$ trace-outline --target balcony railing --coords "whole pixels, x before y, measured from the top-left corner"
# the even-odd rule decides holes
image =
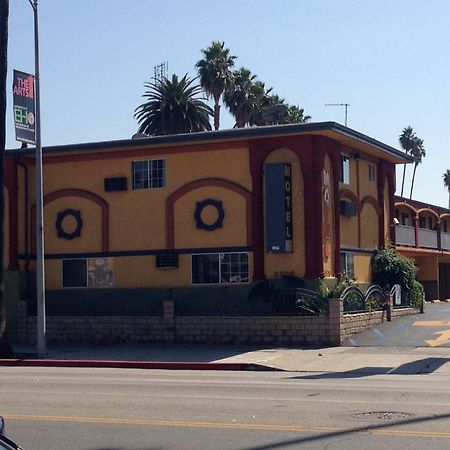
[[[395,227],[396,245],[412,246],[416,246],[415,228],[413,227],[402,225],[398,225]],[[434,249],[438,249],[438,233],[437,231],[419,228],[418,231],[418,247]],[[450,233],[441,233],[441,248],[444,250],[450,250]]]
[[[396,244],[398,245],[415,246],[415,231],[414,227],[407,226],[401,225],[397,225],[395,228]]]
[[[435,249],[438,249],[437,231],[422,229],[419,228],[418,233],[419,243],[419,247],[423,247]]]
[[[450,250],[450,234],[448,233],[443,233],[442,231],[441,236],[441,248],[444,250]]]

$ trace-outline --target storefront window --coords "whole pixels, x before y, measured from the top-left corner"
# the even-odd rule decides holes
[[[63,283],[63,288],[78,287],[114,287],[114,281],[113,258],[84,258],[82,259],[66,259],[62,261]]]
[[[247,283],[249,280],[248,253],[219,253],[217,254],[204,254],[192,255],[192,284],[219,284],[242,283]]]

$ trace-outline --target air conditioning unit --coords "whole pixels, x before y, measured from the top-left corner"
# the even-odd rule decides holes
[[[107,192],[122,191],[126,191],[127,189],[127,178],[125,177],[114,177],[110,178],[105,178],[104,181],[104,190]]]
[[[351,217],[353,217],[357,215],[357,207],[355,203],[351,201],[347,200],[341,200],[340,203],[340,214],[344,216]]]
[[[159,268],[178,268],[178,254],[173,252],[166,252],[168,253],[164,253],[158,254],[156,256],[156,267]]]

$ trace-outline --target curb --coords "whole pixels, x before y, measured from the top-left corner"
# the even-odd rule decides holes
[[[0,359],[0,366],[19,367],[62,367],[85,368],[113,368],[136,369],[184,370],[204,370],[227,371],[284,371],[281,369],[253,363],[230,363],[186,362],[165,362],[143,361],[98,360],[72,360],[40,359]]]

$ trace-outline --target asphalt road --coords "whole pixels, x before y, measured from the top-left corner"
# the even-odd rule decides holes
[[[450,303],[434,303],[432,304],[426,304],[424,314],[419,314],[408,316],[378,325],[368,330],[353,336],[346,341],[343,345],[350,346],[393,347],[443,347],[450,348]]]
[[[9,435],[19,441],[28,450],[78,450],[219,449],[252,450],[297,448],[318,449],[440,449],[450,448],[450,378],[445,374],[436,372],[419,375],[396,375],[338,374],[270,372],[193,372],[114,369],[70,369],[1,367],[0,372],[0,413],[6,417]]]

